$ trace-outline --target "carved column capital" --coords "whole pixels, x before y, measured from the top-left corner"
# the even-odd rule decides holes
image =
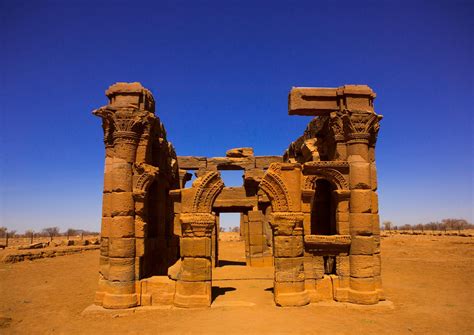
[[[379,122],[382,118],[382,116],[377,114],[365,111],[351,110],[345,110],[341,115],[346,135],[348,140],[353,143],[357,142],[362,143],[367,143],[374,132],[378,131],[379,126]]]
[[[274,212],[270,214],[270,224],[276,236],[281,236],[302,235],[303,231],[303,224],[304,214],[301,212]]]
[[[216,222],[216,215],[208,213],[181,213],[180,217],[180,221],[182,226],[182,231],[183,237],[211,237],[213,228]]]

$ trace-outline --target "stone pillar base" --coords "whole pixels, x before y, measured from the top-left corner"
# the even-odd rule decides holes
[[[113,294],[105,293],[103,297],[102,304],[103,308],[114,309],[124,309],[138,306],[138,299],[137,294]]]
[[[275,294],[275,302],[277,306],[284,307],[289,307],[294,306],[294,307],[306,305],[310,303],[310,299],[308,294],[306,290],[301,292],[289,293],[283,293]]]
[[[348,302],[356,304],[369,305],[377,304],[379,301],[379,295],[377,291],[357,291],[350,289],[348,289]]]
[[[196,308],[209,307],[211,304],[211,289],[212,285],[210,281],[202,282],[194,282],[178,281],[176,285],[176,292],[174,298],[174,304],[176,307],[187,308]]]

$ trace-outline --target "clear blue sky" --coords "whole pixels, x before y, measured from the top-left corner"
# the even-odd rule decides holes
[[[164,123],[179,155],[223,156],[229,147],[253,146],[257,155],[281,154],[291,141],[301,134],[310,118],[287,115],[287,94],[292,86],[338,86],[349,83],[369,85],[377,92],[376,111],[384,116],[378,142],[379,195],[381,219],[400,224],[411,224],[450,217],[461,217],[473,222],[473,23],[474,9],[472,1],[356,1],[287,1],[283,2],[239,1],[152,1],[14,1],[0,0],[1,71],[0,224],[19,231],[55,226],[98,230],[100,226],[103,154],[101,121],[90,114],[92,110],[107,103],[103,90],[116,81],[139,81],[153,92],[157,101],[157,114]]]

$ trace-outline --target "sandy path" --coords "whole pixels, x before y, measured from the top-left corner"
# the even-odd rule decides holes
[[[132,315],[119,316],[115,314],[96,316],[82,316],[81,312],[92,302],[97,281],[98,261],[98,251],[55,258],[0,265],[0,316],[13,319],[9,322],[4,319],[1,334],[123,334],[158,334],[162,333],[189,334],[399,334],[474,334],[473,286],[472,281],[474,273],[474,239],[457,237],[396,236],[382,240],[383,279],[387,297],[394,303],[394,309],[363,309],[312,305],[300,308],[278,308],[273,305],[271,289],[271,269],[250,269],[236,265],[227,265],[215,272],[221,278],[212,284],[220,288],[212,308],[196,310],[168,309],[139,312]],[[221,244],[223,257],[239,261],[242,256],[242,245],[237,242],[226,242]],[[237,281],[227,278],[241,278]]]

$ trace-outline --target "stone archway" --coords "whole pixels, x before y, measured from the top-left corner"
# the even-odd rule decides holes
[[[301,167],[290,163],[275,163],[270,166],[259,185],[261,190],[269,197],[273,211],[270,216],[270,222],[272,227],[274,239],[273,244],[274,270],[274,299],[276,304],[280,306],[301,306],[309,303],[309,298],[305,290],[304,266],[303,215],[301,211]]]
[[[182,234],[180,241],[181,267],[178,274],[174,304],[180,307],[203,307],[210,306],[212,298],[212,267],[211,258],[212,232],[216,224],[216,215],[212,211],[212,206],[216,198],[225,186],[220,177],[219,173],[215,171],[209,171],[195,180],[191,188],[183,190],[183,211],[180,215],[180,221],[182,229]]]

